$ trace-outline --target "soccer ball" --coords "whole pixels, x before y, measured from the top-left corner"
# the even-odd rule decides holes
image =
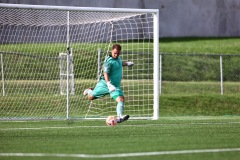
[[[109,126],[115,126],[117,123],[117,118],[114,116],[108,116],[106,119],[106,124]]]

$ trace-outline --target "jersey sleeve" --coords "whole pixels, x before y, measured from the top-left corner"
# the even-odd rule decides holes
[[[103,72],[109,74],[111,69],[111,63],[107,60],[105,60],[103,66]]]

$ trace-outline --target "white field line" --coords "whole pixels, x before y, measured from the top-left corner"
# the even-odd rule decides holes
[[[166,151],[152,152],[148,152],[130,153],[112,154],[100,154],[96,155],[88,154],[59,154],[41,153],[0,153],[0,156],[6,156],[25,157],[66,157],[85,158],[108,158],[127,157],[133,157],[146,156],[165,155],[185,154],[202,153],[208,153],[227,152],[239,152],[240,150],[240,148],[226,148],[224,149],[212,149],[194,150],[188,150],[170,151]]]
[[[144,127],[151,126],[179,126],[196,125],[213,125],[230,124],[240,124],[240,122],[218,122],[214,123],[208,122],[210,123],[206,122],[199,122],[195,123],[184,123],[180,124],[176,123],[168,124],[144,124],[136,125],[138,124],[133,125],[129,124],[130,125],[122,125],[120,126],[129,127],[137,126],[141,127],[146,126]],[[31,127],[21,128],[0,128],[0,131],[13,130],[34,130],[51,129],[63,129],[80,128],[97,128],[110,127],[108,126],[71,126],[63,127],[59,126],[61,127],[35,127],[35,128],[33,127],[29,128]],[[113,126],[116,127],[118,126]]]

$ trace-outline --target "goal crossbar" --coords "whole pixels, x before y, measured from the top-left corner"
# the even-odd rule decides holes
[[[97,12],[111,12],[128,13],[157,13],[160,11],[157,9],[144,9],[126,8],[109,8],[91,7],[81,7],[63,6],[57,6],[39,5],[33,5],[15,4],[10,4],[0,3],[0,7],[4,8],[8,8],[25,9],[33,9],[50,10],[55,10],[72,11],[81,11],[86,12],[90,11]]]

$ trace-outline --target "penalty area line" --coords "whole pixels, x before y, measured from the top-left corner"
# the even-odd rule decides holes
[[[112,154],[101,154],[97,155],[85,154],[59,154],[41,153],[0,153],[0,156],[6,156],[25,157],[66,157],[85,158],[108,158],[127,157],[133,157],[146,156],[165,155],[184,154],[203,153],[208,153],[227,152],[233,152],[240,151],[240,148],[226,148],[224,149],[212,149],[194,150],[188,150],[170,151],[166,151],[152,152],[148,152],[130,153]]]

